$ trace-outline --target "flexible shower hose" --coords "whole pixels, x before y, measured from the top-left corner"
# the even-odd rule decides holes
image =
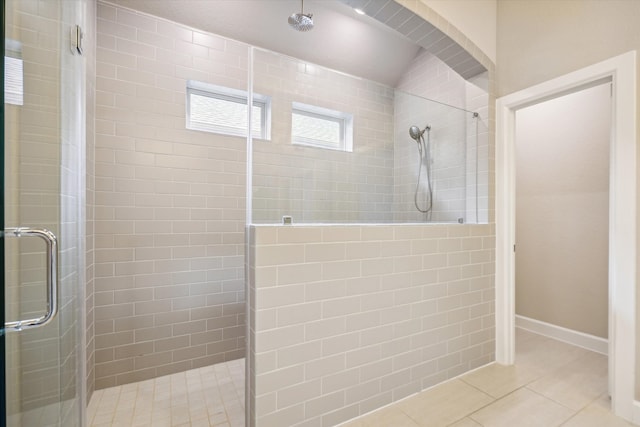
[[[427,141],[426,145],[423,135],[420,135],[420,141],[418,144],[419,157],[418,174],[415,192],[414,195],[414,202],[417,210],[422,213],[429,213],[433,207],[431,178],[429,148],[430,150],[430,130],[427,130]],[[425,165],[427,176],[428,200],[426,209],[421,209],[418,202],[418,195],[420,184],[422,167],[423,163]]]

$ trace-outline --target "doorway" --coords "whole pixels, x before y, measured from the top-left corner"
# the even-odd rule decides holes
[[[635,378],[631,373],[635,372],[636,312],[635,290],[636,268],[636,138],[635,118],[636,112],[636,52],[630,52],[521,91],[497,99],[496,158],[496,359],[501,364],[513,364],[515,345],[515,252],[515,114],[518,109],[611,80],[613,109],[611,151],[609,231],[609,358],[610,386],[613,413],[630,421],[634,418],[634,396]]]
[[[544,335],[606,354],[608,314],[608,231],[609,193],[609,153],[611,130],[611,82],[602,84],[516,110],[516,254],[516,326]]]

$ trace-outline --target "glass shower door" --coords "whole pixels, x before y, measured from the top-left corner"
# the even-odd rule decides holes
[[[5,31],[3,37],[4,54],[3,177],[4,323],[2,336],[4,343],[4,415],[1,426],[81,426],[84,402],[81,397],[83,387],[80,307],[83,302],[81,290],[83,243],[81,239],[83,228],[82,148],[84,127],[83,59],[71,41],[76,40],[78,19],[82,16],[82,0],[3,0],[2,5]]]

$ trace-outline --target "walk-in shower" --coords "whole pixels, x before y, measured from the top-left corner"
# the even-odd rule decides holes
[[[300,59],[204,31],[170,12],[160,17],[163,8],[180,2],[78,1],[47,2],[5,0],[5,76],[11,67],[15,85],[5,88],[4,123],[4,227],[46,228],[58,236],[59,313],[45,328],[0,334],[6,385],[4,407],[8,427],[111,425],[222,424],[225,416],[232,427],[248,425],[334,425],[442,379],[492,360],[492,269],[491,225],[456,225],[458,217],[471,224],[489,204],[476,190],[488,187],[488,138],[477,140],[483,129],[461,106],[475,109],[487,95],[452,71],[441,89],[431,75],[447,65],[420,46],[402,49],[407,61],[395,61],[395,44],[372,42],[365,49],[347,48],[345,64],[315,65],[313,56]],[[41,315],[47,302],[46,245],[24,235],[5,240],[5,322]],[[437,356],[439,360],[406,360],[402,345],[433,329],[447,313],[435,311],[459,296],[448,293],[441,301],[431,297],[445,287],[469,292],[469,346],[461,346],[458,334],[410,351]],[[370,52],[373,47],[385,47],[384,53],[364,55],[398,69],[378,73],[375,66],[348,66],[356,50]],[[292,32],[283,21],[293,9],[283,1],[271,25],[299,38],[324,34],[326,20],[304,35]],[[344,1],[314,2],[314,16],[354,15]],[[194,129],[194,98],[212,110],[201,121],[222,119],[222,126]],[[450,284],[452,266],[437,263],[465,258],[463,283]],[[70,49],[69,36],[83,28],[85,50]],[[417,124],[412,136],[418,145],[420,168],[416,171],[416,151],[406,131]],[[229,2],[228,14],[236,7],[246,19],[247,6]],[[385,8],[410,16],[397,2]],[[394,32],[383,29],[381,37],[392,41]],[[442,353],[447,339],[456,354]],[[408,39],[398,32],[395,43],[402,46]],[[445,327],[466,327],[456,318]],[[294,226],[280,225],[284,216],[292,219]],[[257,0],[254,8],[274,9]],[[366,40],[361,34],[340,40]],[[407,383],[405,373],[420,373]],[[147,12],[129,9],[153,5]],[[222,16],[222,6],[211,13]]]
[[[451,104],[475,107],[476,91],[461,79],[449,82],[445,98],[436,81],[423,82],[422,75],[443,68],[436,58],[418,58],[407,79],[395,87],[338,72],[270,51],[252,48],[253,92],[271,96],[272,139],[254,138],[249,140],[250,203],[248,301],[250,366],[256,367],[247,384],[250,397],[248,419],[256,425],[337,425],[397,396],[404,396],[493,360],[493,302],[490,254],[481,249],[491,226],[478,224],[489,200],[475,201],[485,188],[488,152],[481,136],[484,124],[469,110]],[[416,344],[424,357],[407,362],[404,351],[415,353],[416,347],[402,349],[406,343]],[[435,342],[418,338],[442,333],[446,337]],[[309,402],[322,402],[322,409],[312,410]],[[310,126],[296,126],[302,116]],[[440,96],[438,101],[420,95]]]
[[[271,96],[272,137],[270,141],[254,138],[252,148],[252,222],[260,224],[280,224],[286,216],[295,224],[324,223],[422,223],[427,222],[450,223],[476,223],[483,215],[477,213],[486,206],[484,200],[477,204],[477,165],[478,147],[476,121],[472,112],[381,84],[349,76],[316,66],[311,67],[301,60],[259,49],[254,49],[254,92]],[[299,116],[310,119],[315,127],[302,136],[295,124]],[[351,144],[340,145],[340,137],[350,131]],[[417,151],[407,134],[418,144]],[[351,117],[352,129],[349,124],[345,117]],[[305,107],[307,111],[299,111],[299,106]]]
[[[421,131],[419,127],[414,125],[410,127],[409,131],[410,137],[416,141],[419,156],[418,169],[414,199],[415,206],[418,211],[426,214],[430,213],[433,207],[433,192],[431,180],[431,155],[430,136],[431,126],[427,125]],[[422,170],[425,169],[425,183],[426,187],[424,193],[427,198],[422,208],[418,201],[421,184]],[[426,142],[424,137],[425,131],[427,134]]]

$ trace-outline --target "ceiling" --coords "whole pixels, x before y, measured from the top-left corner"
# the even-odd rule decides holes
[[[422,47],[399,32],[371,17],[358,15],[350,6],[337,0],[305,0],[304,13],[313,13],[314,29],[309,32],[298,32],[289,27],[287,19],[291,14],[300,12],[300,0],[109,0],[113,3],[206,31],[305,60],[350,74],[373,80],[394,87]]]

